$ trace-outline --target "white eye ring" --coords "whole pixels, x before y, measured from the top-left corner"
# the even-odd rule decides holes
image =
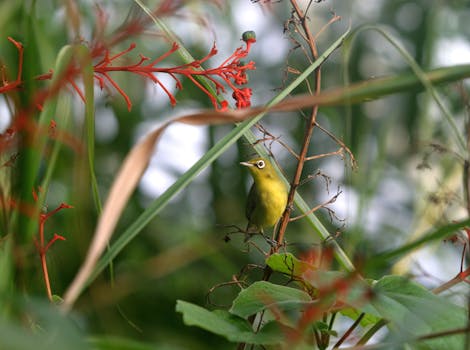
[[[264,168],[265,166],[265,162],[262,160],[260,160],[256,162],[256,166],[260,169]]]

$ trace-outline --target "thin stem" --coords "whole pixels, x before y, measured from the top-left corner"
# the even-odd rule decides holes
[[[312,208],[308,211],[298,216],[289,218],[289,222],[291,222],[296,221],[303,218],[316,211],[324,207],[329,204],[334,203],[338,197],[341,193],[341,191],[340,191],[327,201]]]
[[[47,294],[49,300],[52,301],[52,294],[49,277],[48,272],[47,264],[46,260],[46,256],[45,251],[41,251],[40,253],[41,265],[46,288]]]
[[[470,268],[469,268],[464,271],[458,274],[453,278],[447,282],[431,291],[435,294],[439,294],[444,291],[449,289],[455,285],[466,280],[464,279],[470,275]]]
[[[45,214],[40,214],[39,237],[39,242],[37,246],[41,262],[41,266],[47,294],[49,300],[52,301],[52,295],[47,265],[46,256],[47,249],[45,248],[44,233],[44,227],[46,219],[49,217]]]
[[[319,331],[316,329],[314,329],[313,332],[315,340],[315,341],[318,347],[321,343],[321,338],[319,334]]]
[[[357,319],[355,321],[343,335],[336,343],[333,347],[333,349],[338,349],[346,339],[350,336],[353,331],[359,324],[362,319],[365,315],[365,313],[361,313]]]
[[[283,214],[278,225],[277,236],[276,238],[277,244],[271,248],[271,253],[276,253],[282,245],[286,228],[288,223],[293,206],[296,190],[300,183],[300,179],[307,154],[314,126],[315,126],[317,113],[318,109],[318,105],[315,105],[306,124],[306,128],[304,134],[301,151],[298,156],[297,166],[294,177],[291,183],[286,209]],[[306,35],[306,40],[308,43],[314,60],[318,59],[318,54],[314,38],[305,20],[305,15],[298,5],[296,0],[291,0],[290,2],[301,22],[303,31]],[[315,94],[320,93],[321,81],[320,66],[315,69]],[[273,271],[270,267],[266,266],[262,280],[268,281]],[[240,350],[245,349],[245,343],[240,343],[237,348]],[[254,317],[249,318],[250,323],[253,323]]]
[[[377,331],[388,323],[389,322],[384,319],[381,319],[375,323],[360,339],[357,343],[356,346],[363,345],[367,343],[370,339]]]
[[[66,208],[73,208],[69,204],[61,203],[58,207],[48,213],[40,214],[39,221],[39,243],[35,238],[35,245],[40,257],[41,262],[41,266],[44,280],[48,298],[52,303],[52,294],[50,282],[47,265],[46,255],[51,246],[58,240],[66,240],[63,236],[56,234],[49,240],[47,244],[45,243],[44,230],[45,224],[48,219],[53,215],[59,211]]]
[[[296,189],[299,185],[300,179],[307,154],[313,129],[315,125],[318,108],[317,105],[313,107],[309,120],[307,122],[302,145],[301,151],[298,157],[297,166],[294,177],[291,183],[290,190],[288,196],[287,206],[277,226],[278,227],[276,240],[278,244],[272,247],[270,253],[276,253],[284,240],[284,236],[293,206]],[[296,0],[290,0],[291,4],[293,7],[295,12],[301,21],[303,29],[308,39],[309,46],[314,60],[318,58],[318,54],[314,39],[306,22],[304,14],[298,5]],[[321,80],[320,67],[315,69],[316,94],[320,93]],[[270,279],[272,272],[270,267],[266,265],[262,279],[266,281]],[[237,347],[238,350],[242,350],[245,349],[246,343],[240,343]],[[249,319],[249,323],[253,323],[256,315],[252,315]]]
[[[311,139],[316,122],[316,118],[318,110],[318,105],[315,105],[312,110],[309,119],[307,120],[301,149],[299,153],[297,165],[288,196],[288,204],[280,222],[277,237],[278,246],[273,249],[275,253],[284,240],[284,236],[293,206],[294,199],[296,191],[300,183],[300,180],[307,155]],[[313,58],[317,59],[318,55],[315,40],[305,20],[305,15],[299,6],[296,0],[291,0],[291,3],[297,16],[300,20],[302,28],[306,36]],[[319,66],[315,71],[315,94],[319,94],[321,87],[321,72]]]
[[[467,150],[464,162],[462,179],[463,181],[464,203],[467,211],[467,216],[470,216],[470,163],[468,157],[470,153],[470,106],[469,97],[462,83],[460,83],[459,90],[461,98],[464,103],[466,111],[465,120],[465,132],[466,144]],[[464,263],[467,247],[467,243],[464,243],[464,246],[462,252],[460,267],[460,276],[463,272]],[[467,327],[470,327],[470,292],[467,296]],[[470,333],[467,332],[465,338],[465,348],[468,349],[470,345]],[[468,232],[467,235],[468,238]]]

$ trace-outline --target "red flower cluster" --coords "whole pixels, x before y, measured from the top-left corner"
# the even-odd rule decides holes
[[[185,64],[173,67],[157,67],[156,65],[179,49],[178,45],[174,43],[171,48],[164,54],[153,60],[140,54],[140,59],[137,63],[130,65],[114,65],[115,60],[127,54],[136,48],[135,44],[131,44],[129,48],[113,56],[109,56],[109,51],[106,51],[103,59],[94,66],[95,77],[98,81],[99,85],[102,89],[106,87],[106,82],[112,85],[125,100],[128,108],[130,111],[132,104],[129,97],[124,91],[112,78],[108,73],[114,71],[125,71],[140,75],[150,79],[164,90],[168,97],[172,105],[176,105],[176,99],[172,93],[166,88],[156,74],[161,73],[169,74],[176,81],[176,87],[181,90],[182,86],[181,80],[176,75],[181,75],[189,79],[209,97],[212,103],[217,110],[225,110],[228,106],[228,102],[224,100],[220,102],[209,92],[207,88],[196,79],[197,76],[203,76],[213,83],[217,94],[224,93],[225,89],[224,82],[233,91],[232,96],[235,99],[237,108],[249,107],[252,91],[248,88],[240,88],[241,85],[245,85],[248,81],[246,71],[255,69],[255,65],[253,61],[244,64],[241,60],[247,56],[252,45],[256,40],[254,32],[249,32],[243,33],[243,39],[246,44],[245,48],[241,47],[236,49],[232,55],[216,68],[206,69],[202,69],[202,64],[218,53],[215,44],[207,55],[201,59]]]
[[[224,110],[228,108],[228,102],[223,99],[219,100],[195,77],[202,76],[214,84],[217,95],[226,92],[226,85],[230,88],[237,108],[243,108],[251,106],[251,88],[240,87],[248,83],[247,70],[255,70],[255,62],[242,63],[242,59],[248,55],[252,44],[256,41],[255,32],[249,31],[243,34],[242,39],[247,46],[237,48],[233,54],[217,67],[208,69],[203,69],[202,64],[218,53],[215,43],[207,55],[201,59],[182,65],[171,67],[157,67],[159,63],[179,49],[179,47],[175,42],[168,51],[159,57],[153,60],[140,54],[140,59],[137,63],[129,65],[115,65],[117,59],[121,58],[136,48],[134,42],[125,50],[111,56],[109,50],[93,50],[94,56],[100,52],[103,57],[94,66],[94,76],[102,90],[109,84],[125,99],[128,109],[132,108],[132,102],[126,93],[110,75],[111,72],[122,71],[140,75],[151,80],[165,91],[172,105],[176,105],[176,98],[156,75],[160,73],[168,74],[174,79],[179,90],[183,88],[181,81],[177,76],[181,75],[187,78],[207,95],[217,110]],[[17,78],[11,82],[6,79],[5,72],[1,70],[2,85],[0,89],[0,94],[19,88],[22,83],[23,47],[21,43],[17,42],[13,38],[8,38],[18,49],[19,60]],[[77,92],[83,100],[85,96],[74,81],[75,75],[79,73],[79,69],[71,66],[65,79]],[[53,74],[51,70],[50,72],[36,77],[37,80],[51,79]]]

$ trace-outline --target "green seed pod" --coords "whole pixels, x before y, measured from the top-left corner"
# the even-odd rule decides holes
[[[254,31],[245,31],[242,35],[242,40],[246,42],[249,41],[256,41],[256,35]]]

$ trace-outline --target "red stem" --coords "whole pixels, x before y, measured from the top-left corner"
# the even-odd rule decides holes
[[[47,294],[49,300],[52,301],[52,293],[49,279],[47,265],[46,258],[46,254],[40,254],[41,263],[43,274],[44,279],[46,288]]]
[[[43,276],[46,288],[47,295],[49,300],[52,301],[52,294],[50,282],[48,272],[46,256],[48,251],[54,242],[58,240],[65,240],[64,237],[57,234],[54,234],[53,238],[45,245],[44,230],[45,223],[47,219],[62,209],[67,208],[73,208],[70,205],[63,203],[55,209],[48,213],[44,214],[40,214],[39,221],[39,244],[35,241],[38,252],[40,257]]]

